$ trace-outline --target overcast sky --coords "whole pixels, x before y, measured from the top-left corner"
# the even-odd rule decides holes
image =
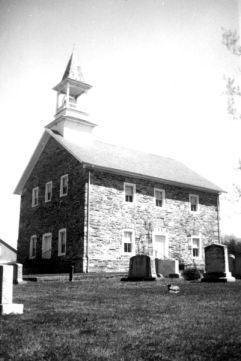
[[[226,109],[224,74],[239,76],[238,59],[228,53],[221,43],[222,28],[239,29],[238,0],[35,0],[0,0],[0,70],[1,124],[0,159],[1,163],[0,216],[0,238],[16,246],[18,229],[19,205],[20,197],[13,192],[42,134],[44,126],[52,121],[55,112],[56,96],[52,89],[61,79],[74,45],[78,47],[85,81],[93,86],[86,101],[91,120],[99,125],[95,136],[105,141],[171,157],[181,161],[221,187],[228,190],[236,176],[234,169],[241,154],[239,142],[241,131],[241,124],[227,117]],[[238,212],[241,205],[234,201],[231,209],[222,201],[222,232],[241,234]]]

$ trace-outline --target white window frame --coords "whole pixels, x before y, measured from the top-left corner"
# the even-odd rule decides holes
[[[122,231],[122,235],[121,250],[121,254],[127,256],[131,256],[135,255],[135,231],[132,229],[123,229]],[[124,244],[128,242],[125,242],[125,238],[124,236],[125,232],[129,232],[133,235],[131,235],[131,239],[132,251],[130,252],[125,252],[124,249]]]
[[[199,211],[199,195],[195,194],[189,194],[189,211],[194,214],[197,214]],[[197,199],[197,210],[195,211],[194,212],[191,208],[192,204],[191,203],[191,198],[194,197]]]
[[[58,235],[58,256],[66,255],[66,250],[67,236],[67,232],[66,228],[63,228],[59,230]],[[65,248],[65,252],[61,252],[61,234],[62,234],[66,235],[64,236]]]
[[[52,233],[48,232],[50,233],[47,233],[43,234],[42,239],[42,249],[41,258],[44,259],[50,259],[52,256]],[[48,237],[51,236],[51,244],[50,253],[50,257],[43,257],[43,254],[46,253],[46,249],[43,253],[44,238],[47,237]]]
[[[136,185],[132,183],[130,183],[124,182],[124,199],[125,203],[132,204],[135,202],[136,189]],[[134,188],[133,189],[133,198],[132,202],[126,201],[126,186]]]
[[[50,202],[52,199],[52,191],[53,183],[54,182],[50,181],[46,183],[45,184],[45,202]],[[48,190],[48,186],[50,186],[50,191],[49,193]],[[48,194],[50,193],[50,199],[48,199]]]
[[[68,192],[69,185],[69,181],[68,174],[64,174],[66,175],[62,175],[60,179],[60,197],[67,196]],[[64,179],[67,179],[67,192],[64,193],[63,190]]]
[[[160,208],[164,208],[165,206],[165,191],[164,189],[154,188],[154,203],[155,207]],[[156,192],[158,192],[162,193],[162,206],[156,205],[156,201],[159,199],[156,197]]]
[[[165,237],[165,244],[164,257],[167,258],[169,257],[169,239],[167,234],[159,231],[154,231],[152,234],[153,253],[153,256],[155,256],[156,244],[155,237],[157,236],[161,236]]]
[[[192,258],[195,259],[202,259],[202,240],[200,236],[201,235],[193,235],[191,238],[192,254]],[[199,249],[198,247],[199,254],[198,256],[194,256],[193,253],[194,248],[193,245],[193,241],[194,239],[198,239],[199,241]],[[196,250],[196,247],[195,248]]]
[[[30,238],[29,251],[29,259],[34,259],[36,258],[37,244],[37,237],[36,235],[32,235]]]
[[[32,207],[34,207],[38,206],[39,202],[39,187],[37,186],[38,187],[34,187],[32,190]]]

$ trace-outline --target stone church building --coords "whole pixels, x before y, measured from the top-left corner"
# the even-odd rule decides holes
[[[176,160],[104,143],[94,139],[92,132],[96,125],[88,120],[88,115],[81,110],[81,100],[91,87],[84,80],[75,52],[70,59],[62,79],[54,88],[57,94],[56,114],[54,119],[46,128],[15,190],[15,194],[21,195],[21,204],[18,243],[18,261],[24,264],[24,273],[65,272],[70,264],[74,264],[76,272],[127,272],[130,257],[139,253],[147,254],[154,258],[163,259],[174,258],[184,265],[203,265],[203,249],[207,244],[219,240],[219,195],[223,190]]]

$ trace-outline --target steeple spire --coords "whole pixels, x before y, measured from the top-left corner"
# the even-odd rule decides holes
[[[78,55],[76,49],[74,48],[70,58],[63,76],[62,81],[67,78],[68,78],[82,82],[84,82],[84,80],[78,57]]]
[[[54,121],[47,125],[47,128],[57,131],[63,136],[65,136],[70,128],[79,132],[90,133],[96,125],[88,120],[88,114],[81,109],[80,96],[86,94],[91,87],[91,85],[87,84],[84,80],[79,60],[76,50],[74,49],[71,55],[61,81],[53,88],[57,93],[56,112]]]

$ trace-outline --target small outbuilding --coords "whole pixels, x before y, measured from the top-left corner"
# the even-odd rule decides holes
[[[0,263],[9,263],[16,262],[17,256],[17,249],[14,248],[7,243],[1,239],[0,240]]]

